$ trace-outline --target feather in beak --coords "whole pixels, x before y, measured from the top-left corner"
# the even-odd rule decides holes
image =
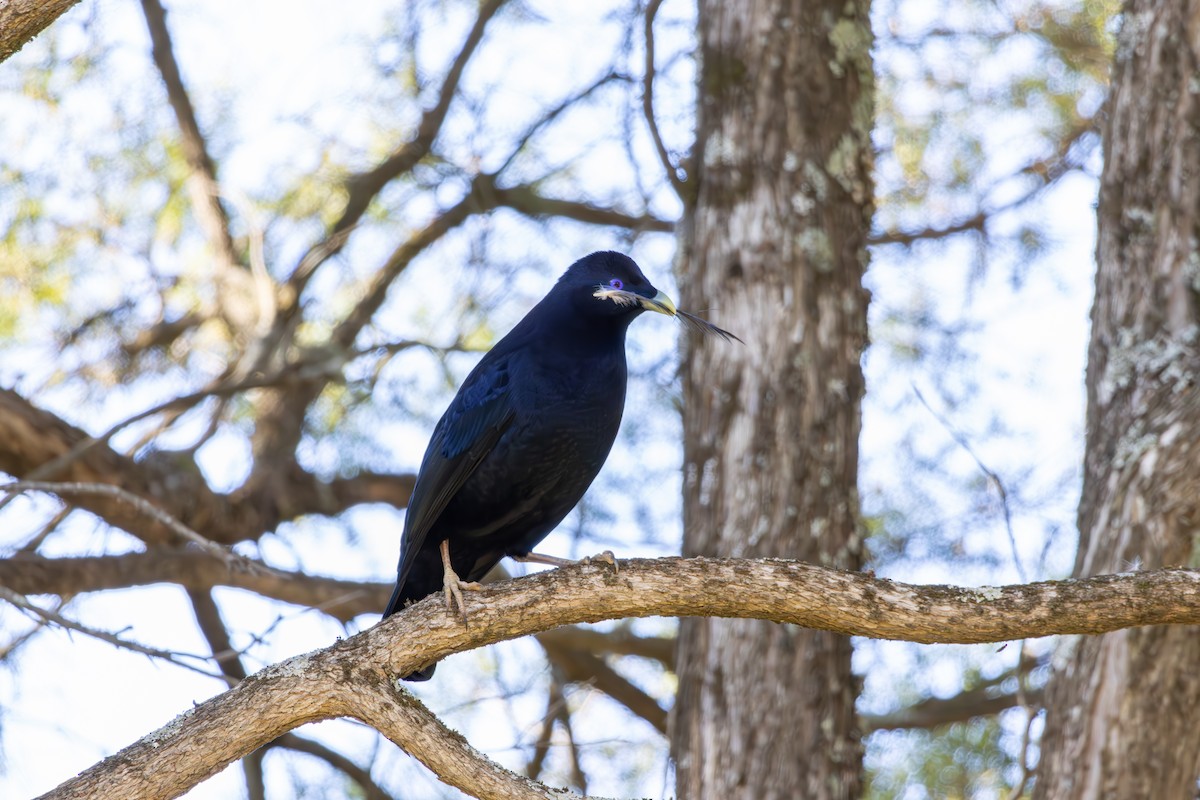
[[[610,300],[622,306],[640,306],[644,309],[674,317],[686,326],[703,334],[716,336],[726,341],[737,341],[743,343],[739,337],[695,315],[677,308],[674,303],[667,295],[660,291],[652,299],[629,291],[607,286],[597,286],[593,294],[597,299]]]

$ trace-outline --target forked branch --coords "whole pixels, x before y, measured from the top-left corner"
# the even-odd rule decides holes
[[[405,691],[396,688],[394,679],[454,653],[568,624],[629,617],[696,615],[761,619],[854,635],[929,643],[983,643],[1058,634],[1095,634],[1132,626],[1200,623],[1200,570],[1172,569],[1001,587],[916,586],[784,560],[664,559],[623,561],[618,574],[605,565],[577,565],[495,584],[470,596],[471,626],[444,612],[439,598],[426,599],[371,629],[325,649],[290,659],[252,676],[234,688],[198,706],[43,797],[48,798],[165,798],[177,796],[237,759],[304,723],[345,715],[371,725],[434,771],[444,781],[480,798],[560,798],[564,795],[506,770],[480,754]]]

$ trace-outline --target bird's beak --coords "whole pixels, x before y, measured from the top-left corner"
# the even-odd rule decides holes
[[[647,310],[653,311],[674,317],[677,313],[677,309],[671,298],[659,290],[653,298],[647,298],[639,296],[639,304]]]
[[[674,317],[678,313],[675,305],[669,296],[660,291],[653,297],[649,298],[631,291],[601,286],[597,286],[592,297],[603,300],[609,300],[621,306],[632,306],[636,305],[648,310]]]
[[[676,318],[687,326],[704,334],[717,336],[727,341],[734,340],[741,342],[740,338],[689,312],[679,311],[670,297],[660,291],[651,299],[630,291],[603,286],[597,286],[592,296],[598,299],[611,301],[620,306],[632,306],[637,305],[642,308]]]

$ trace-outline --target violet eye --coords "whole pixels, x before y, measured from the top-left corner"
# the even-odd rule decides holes
[[[621,279],[618,278],[614,278],[609,281],[609,286],[615,289],[619,290],[623,289],[623,283]]]

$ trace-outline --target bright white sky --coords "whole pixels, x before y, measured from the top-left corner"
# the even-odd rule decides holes
[[[1081,453],[1082,383],[1092,273],[1094,181],[1067,178],[1029,212],[1050,222],[1055,246],[1029,269],[1024,290],[1016,294],[1002,265],[973,276],[974,249],[967,243],[936,253],[919,268],[878,255],[868,276],[876,340],[888,311],[919,306],[945,322],[968,315],[978,325],[958,342],[972,355],[946,386],[976,381],[980,390],[969,408],[947,409],[922,363],[905,362],[887,345],[868,352],[868,397],[864,413],[862,490],[866,502],[898,492],[907,476],[891,457],[905,437],[917,437],[921,449],[963,475],[978,472],[972,460],[914,399],[913,385],[971,441],[982,461],[1002,475],[1021,473],[1027,491],[1053,500],[1014,521],[1021,559],[1029,571],[1036,565],[1048,525],[1071,525],[1078,486],[1070,477]],[[375,140],[384,111],[359,102],[368,68],[360,42],[380,32],[394,3],[360,0],[350,8],[307,0],[215,1],[198,6],[172,3],[168,20],[203,125],[219,118],[242,138],[220,167],[227,187],[251,196],[272,176],[310,172],[323,137],[377,150],[390,144]],[[22,649],[15,671],[0,671],[0,708],[4,708],[0,797],[27,797],[42,792],[219,690],[213,680],[76,635],[52,630]],[[619,30],[605,18],[624,3],[570,4],[530,1],[523,5],[546,20],[538,34],[499,19],[470,74],[474,86],[489,86],[497,129],[515,130],[545,102],[600,74],[619,45]],[[521,766],[512,742],[531,738],[542,708],[501,699],[462,707],[478,691],[474,683],[449,680],[470,665],[498,662],[511,687],[532,680],[520,656],[536,653],[534,645],[516,644],[457,657],[417,692],[483,749],[510,766]],[[308,520],[262,542],[262,556],[281,566],[303,564],[326,574],[387,579],[393,574],[399,530],[393,514],[362,508],[347,515],[348,526]],[[133,640],[190,653],[206,653],[185,598],[176,588],[154,588],[92,596],[69,609],[79,620]],[[251,668],[325,645],[346,632],[315,615],[222,591],[217,597],[242,630],[271,631],[270,645],[254,649]],[[150,70],[144,22],[136,3],[90,0],[73,9],[55,28],[62,49],[77,48],[84,20],[119,47],[111,66],[114,85]],[[604,232],[559,233],[534,246],[518,228],[500,247],[515,258],[525,253],[547,266],[496,290],[500,317],[511,325],[545,289],[560,269],[585,251],[615,246]],[[20,114],[21,104],[0,91],[0,119],[8,119],[7,142],[17,135],[31,164],[66,151],[106,98],[74,97],[51,135]],[[1001,583],[1018,579],[997,514],[996,526],[963,541],[969,551],[998,553],[999,568],[947,572],[944,563],[908,558],[888,570],[889,577],[912,582]],[[621,739],[653,737],[601,702],[589,703],[593,721],[580,737],[593,742],[592,793],[622,792],[621,774],[606,779],[598,765],[622,749]],[[431,312],[433,287],[462,272],[453,262],[466,251],[450,244],[441,263],[421,263],[388,308],[392,320]],[[381,427],[379,445],[395,468],[415,468],[432,420]],[[624,156],[598,149],[574,168],[573,180],[598,195],[627,182]],[[51,539],[44,552],[111,552],[138,546],[130,537],[79,526]],[[687,64],[659,88],[668,140],[687,143]],[[203,465],[218,487],[236,484],[245,460],[239,443],[228,437],[204,448]],[[656,318],[634,326],[633,361],[648,365],[673,348],[674,327]],[[459,44],[464,17],[448,3],[444,35],[427,34],[420,62],[434,72]],[[64,398],[58,411],[93,430],[155,401],[117,393],[98,418],[82,419]],[[668,288],[672,242],[660,237],[643,242],[636,254],[653,281]],[[377,756],[408,777],[412,797],[439,796],[440,785],[385,743]],[[187,795],[194,798],[239,797],[243,782],[236,766]],[[5,515],[4,544],[19,542],[37,528],[27,500]],[[304,735],[359,737],[363,759],[377,745],[362,727],[340,722],[304,729]],[[637,785],[644,795],[670,795],[669,776],[660,756]],[[886,658],[894,669],[909,658],[903,648],[887,646],[860,653],[856,666],[864,672]],[[568,130],[586,142],[608,121],[600,112],[580,114]],[[631,500],[614,525],[618,542],[639,538]],[[0,67],[2,85],[39,53],[40,41]],[[950,497],[932,486],[942,507],[968,516],[979,497]],[[666,445],[637,453],[640,462],[674,463],[678,451]],[[659,391],[646,383],[632,386],[628,409],[643,408]],[[378,262],[370,245],[356,250],[348,269],[365,272]],[[0,368],[6,386],[22,373],[37,379],[38,361]],[[555,138],[542,156],[547,164],[565,161],[575,154]],[[1062,573],[1072,558],[1069,533],[1048,567]],[[682,34],[666,26],[659,34],[661,53],[683,46]],[[21,615],[0,608],[0,629],[11,633],[27,625]],[[619,473],[639,464],[625,445],[608,468]],[[549,538],[545,552],[568,554],[573,546],[568,534]],[[690,15],[689,5],[671,0],[661,14],[666,21]],[[673,549],[641,546],[630,555],[653,555]],[[677,214],[670,198],[659,197],[659,213]],[[678,521],[661,536],[666,542],[678,541]],[[461,142],[487,152],[487,143],[464,136]],[[1001,667],[1016,658],[1014,652],[995,655]],[[639,154],[649,170],[657,164],[648,151]],[[948,692],[957,676],[943,675]]]

